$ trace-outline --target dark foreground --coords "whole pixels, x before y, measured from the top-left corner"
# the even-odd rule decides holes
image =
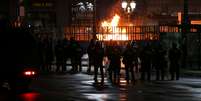
[[[105,83],[103,86],[93,83],[93,75],[89,75],[83,72],[76,74],[70,74],[68,73],[64,74],[60,74],[42,75],[30,85],[30,89],[25,91],[20,91],[16,94],[11,93],[5,89],[0,90],[0,101],[8,101],[6,100],[17,101],[201,101],[201,80],[198,78],[192,78],[188,77],[182,78],[178,81],[149,81],[151,82],[146,81],[142,81],[138,80],[135,84],[127,84],[122,75],[121,81],[119,85],[112,85],[106,78]]]

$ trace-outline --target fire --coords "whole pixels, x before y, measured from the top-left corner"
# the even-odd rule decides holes
[[[128,40],[128,36],[125,34],[97,34],[97,38],[100,40],[106,40],[104,41],[115,40]]]
[[[115,15],[112,20],[111,22],[105,21],[102,22],[102,27],[114,27],[118,26],[119,20],[120,20],[120,16],[116,14]]]
[[[119,22],[120,16],[119,16],[116,14],[113,18],[111,22],[111,26],[117,26]]]
[[[106,34],[104,35],[98,34],[97,37],[99,40],[128,40],[128,36],[126,34],[126,29],[124,28],[120,28],[118,27],[120,19],[120,16],[116,14],[115,13],[115,17],[114,15],[111,21],[104,21],[101,23],[103,30],[107,32],[108,33],[112,33],[110,34]]]

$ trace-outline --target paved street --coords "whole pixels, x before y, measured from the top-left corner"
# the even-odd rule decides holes
[[[30,90],[18,93],[14,98],[18,101],[135,101],[190,101],[201,101],[201,80],[197,78],[182,78],[178,81],[153,81],[149,82],[145,81],[143,82],[139,80],[134,84],[126,84],[122,74],[121,82],[119,86],[113,85],[109,82],[106,77],[104,86],[97,85],[93,84],[93,75],[89,75],[84,72],[76,74],[65,73],[67,74],[60,74],[42,75],[30,85]],[[3,100],[7,101],[7,98],[11,98],[8,92],[1,92],[1,98],[0,96],[1,101]]]

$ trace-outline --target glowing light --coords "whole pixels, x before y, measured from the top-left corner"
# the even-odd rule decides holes
[[[29,75],[34,75],[37,74],[33,71],[26,71],[25,70],[24,75],[31,76]]]
[[[32,74],[31,71],[27,71],[23,74],[27,75],[31,75]]]
[[[124,80],[120,80],[121,83],[126,83],[128,81]]]
[[[120,19],[120,16],[116,14],[115,15],[112,19],[111,21],[103,21],[101,24],[104,30],[112,34],[97,34],[97,38],[100,40],[106,40],[104,41],[111,40],[128,40],[128,36],[124,33],[126,33],[126,29],[125,28],[121,28],[121,29],[117,27],[119,23]]]
[[[125,34],[98,34],[96,35],[99,40],[109,41],[110,40],[124,40],[124,41],[128,40],[128,36]]]
[[[180,12],[178,12],[178,23],[181,24],[182,20],[182,13]]]
[[[201,20],[193,20],[192,19],[191,24],[195,24],[200,25],[201,24]]]
[[[122,8],[126,9],[125,8],[127,7],[127,3],[128,2],[124,1],[122,3]]]
[[[86,2],[87,6],[87,8],[91,11],[93,11],[93,4],[88,2]]]
[[[124,27],[122,30],[122,33],[126,33],[126,29]]]
[[[35,73],[36,72],[32,71],[32,75],[35,75]]]
[[[119,20],[120,18],[121,17],[116,14],[113,18],[111,22],[111,26],[118,26]]]
[[[31,25],[29,23],[28,27],[31,28]]]
[[[79,6],[79,10],[83,12],[86,10],[86,9],[83,2],[79,2],[77,5]]]
[[[107,22],[107,21],[103,21],[102,23],[102,27],[106,27],[111,25]]]
[[[130,5],[132,10],[134,10],[136,6],[136,3],[133,1],[131,1]]]
[[[129,6],[127,9],[128,14],[129,13],[131,12],[131,8]]]
[[[87,94],[89,93],[83,95],[86,96],[88,99],[98,101],[107,101],[105,100],[109,98],[109,94]]]
[[[116,14],[115,15],[112,20],[111,22],[105,21],[102,22],[102,27],[114,27],[118,26],[119,20],[120,20],[120,16]]]
[[[21,99],[24,101],[37,101],[37,100],[41,95],[38,93],[30,92],[32,93],[28,93],[20,94],[19,97]]]

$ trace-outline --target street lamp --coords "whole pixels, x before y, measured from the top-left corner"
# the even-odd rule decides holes
[[[130,2],[131,9],[133,12],[136,6],[136,3],[133,1]]]
[[[123,0],[125,1],[122,1],[122,5],[121,3],[123,9],[125,9],[123,10],[127,12],[125,13],[129,13],[133,12],[136,6],[136,5],[135,1],[129,1],[131,0],[127,1]]]
[[[133,12],[136,6],[136,2],[132,0],[126,0],[128,1],[124,0],[123,0],[121,4],[121,5],[123,9],[126,13],[128,18],[128,22],[130,21],[130,17],[132,11]]]
[[[126,10],[127,4],[126,0],[125,2],[124,0],[122,3],[122,7],[125,11]]]

